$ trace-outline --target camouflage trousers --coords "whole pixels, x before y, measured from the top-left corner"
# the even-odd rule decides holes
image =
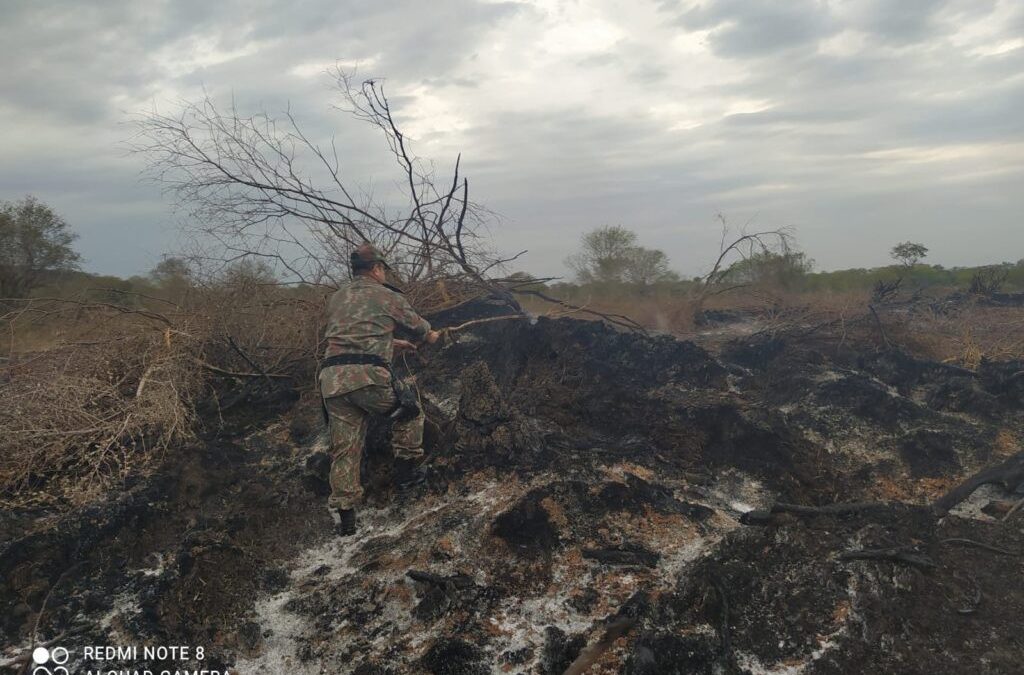
[[[360,480],[360,466],[370,414],[388,414],[396,404],[396,395],[391,386],[370,385],[345,394],[324,399],[329,419],[332,462],[329,478],[332,493],[329,499],[329,506],[341,509],[350,509],[356,507],[362,499],[363,491]],[[392,444],[397,458],[415,459],[421,457],[424,419],[422,410],[416,417],[408,421],[395,423],[392,430]]]

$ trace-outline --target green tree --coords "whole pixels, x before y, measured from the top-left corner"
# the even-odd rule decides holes
[[[890,252],[891,257],[899,262],[906,268],[912,268],[921,260],[926,257],[928,250],[924,245],[908,241],[902,242],[893,247]]]
[[[727,270],[725,277],[731,283],[766,284],[787,289],[795,288],[813,269],[813,261],[807,257],[805,253],[792,251],[777,253],[769,251],[760,251],[735,263]]]
[[[227,286],[238,287],[248,287],[273,284],[279,281],[278,277],[273,267],[267,262],[261,258],[245,257],[232,263],[224,269],[220,276],[220,282]]]
[[[158,264],[149,272],[149,276],[152,281],[160,286],[175,285],[186,283],[191,279],[192,274],[190,266],[183,258],[172,256],[164,256]]]
[[[80,257],[70,246],[78,236],[71,232],[67,223],[49,207],[30,196],[16,202],[0,201],[0,297],[24,297],[34,288],[44,282],[48,274],[77,269]]]
[[[643,287],[649,286],[655,283],[669,281],[678,281],[678,275],[670,270],[668,257],[662,250],[634,247],[627,252],[624,274],[625,280]]]
[[[581,240],[581,250],[565,259],[567,264],[575,273],[579,283],[631,283],[643,286],[662,281],[678,280],[678,276],[669,270],[667,256],[663,251],[636,246],[637,234],[621,226],[603,226],[586,233]]]
[[[177,301],[183,299],[190,289],[194,287],[193,271],[185,259],[174,256],[164,256],[161,260],[148,274],[148,281],[156,286],[162,294],[171,299]]]
[[[621,282],[628,264],[630,252],[635,248],[636,234],[621,226],[602,226],[585,234],[581,241],[582,249],[568,258],[565,263],[576,273],[577,279],[580,283],[609,282]]]

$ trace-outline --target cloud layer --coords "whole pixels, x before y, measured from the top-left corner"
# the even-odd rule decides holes
[[[446,168],[460,151],[476,199],[505,216],[493,233],[502,250],[532,249],[522,266],[530,272],[560,273],[581,232],[599,224],[622,224],[637,230],[644,245],[663,248],[683,273],[699,273],[716,246],[715,214],[768,226],[795,225],[802,247],[825,268],[884,264],[889,246],[905,238],[926,242],[936,263],[976,264],[1024,257],[1024,41],[1024,8],[1015,0],[791,0],[617,3],[597,1],[480,2],[455,0],[362,3],[315,0],[298,5],[278,1],[40,2],[7,2],[0,30],[0,89],[0,199],[32,193],[58,208],[81,234],[80,247],[91,269],[122,274],[142,272],[174,244],[174,218],[158,187],[138,181],[141,159],[124,154],[127,113],[209,93],[246,111],[278,112],[289,104],[307,129],[322,139],[335,133],[358,183],[386,186],[395,178],[379,138],[330,107],[338,101],[322,71],[336,62],[359,65],[361,73],[384,77],[417,151]]]

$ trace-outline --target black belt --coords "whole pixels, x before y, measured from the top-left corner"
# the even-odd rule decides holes
[[[388,370],[391,384],[396,396],[395,407],[388,413],[388,417],[396,421],[401,421],[412,418],[419,414],[418,399],[414,391],[399,381],[395,377],[389,362],[377,355],[361,353],[343,353],[326,357],[320,364],[321,371],[329,367],[344,365],[370,365],[382,367]],[[326,423],[328,419],[326,406],[322,398],[324,419]]]
[[[343,353],[327,357],[321,362],[320,367],[321,370],[329,367],[343,365],[372,365],[382,367],[391,370],[390,364],[380,356],[372,354],[356,353]]]

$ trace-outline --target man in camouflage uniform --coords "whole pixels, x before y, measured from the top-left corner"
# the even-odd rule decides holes
[[[370,414],[388,415],[399,407],[389,366],[395,349],[416,349],[413,343],[393,338],[394,328],[400,327],[419,340],[434,343],[440,334],[432,330],[428,322],[417,314],[402,295],[385,284],[387,264],[379,250],[365,243],[352,253],[351,260],[353,279],[339,288],[329,300],[326,333],[325,366],[320,370],[319,383],[329,420],[332,458],[329,506],[342,536],[353,534],[356,528],[355,508],[361,499],[360,464]],[[422,457],[423,413],[418,411],[414,418],[395,422],[392,435],[395,456],[409,465]],[[337,361],[365,359],[371,363],[329,365],[332,357]]]

